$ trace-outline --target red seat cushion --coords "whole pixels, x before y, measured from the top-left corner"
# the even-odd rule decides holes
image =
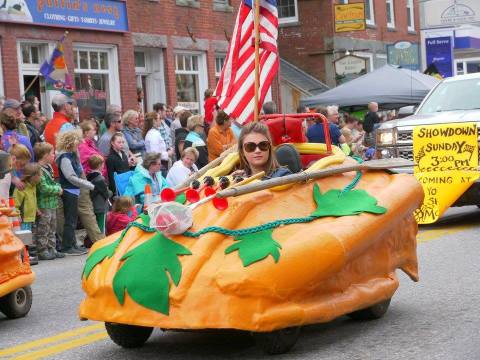
[[[273,143],[275,146],[284,143],[301,143],[308,142],[304,129],[303,124],[303,119],[299,118],[280,117],[278,118],[269,119],[264,121],[269,128],[272,138]]]

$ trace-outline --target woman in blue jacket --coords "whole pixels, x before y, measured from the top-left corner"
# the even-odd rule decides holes
[[[145,153],[142,164],[137,165],[133,174],[130,178],[127,186],[124,195],[129,196],[134,196],[137,203],[143,204],[145,187],[148,183],[154,197],[158,198],[160,193],[163,188],[168,187],[168,185],[161,173],[161,153]]]

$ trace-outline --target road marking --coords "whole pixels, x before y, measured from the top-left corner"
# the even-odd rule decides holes
[[[479,226],[477,225],[468,225],[454,226],[456,227],[446,225],[441,227],[429,230],[420,231],[417,236],[417,242],[422,243],[438,239],[444,236],[456,234],[460,232],[466,231]]]
[[[35,360],[40,359],[66,351],[71,349],[92,343],[102,340],[108,337],[106,330],[101,332],[89,335],[76,339],[62,343],[53,345],[49,347],[35,351],[14,358],[12,359],[19,360]]]
[[[56,345],[58,342],[72,338],[81,337],[81,339],[86,338],[89,333],[96,332],[94,335],[102,334],[106,334],[105,330],[99,333],[97,332],[104,329],[103,323],[93,325],[79,328],[68,331],[49,337],[36,340],[19,345],[4,349],[0,350],[0,357],[10,356],[30,350],[48,345],[53,346],[51,347],[56,348],[60,345]],[[66,345],[71,342],[65,342]]]

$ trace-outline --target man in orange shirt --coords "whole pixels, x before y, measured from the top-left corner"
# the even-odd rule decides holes
[[[232,123],[230,117],[224,111],[220,110],[217,114],[215,121],[215,125],[210,130],[208,134],[207,143],[209,162],[219,157],[222,152],[226,150],[232,146],[236,143],[236,139],[233,132],[230,128]]]

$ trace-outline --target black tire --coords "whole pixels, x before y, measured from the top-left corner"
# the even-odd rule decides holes
[[[391,301],[391,298],[373,305],[367,308],[353,312],[347,315],[352,319],[361,321],[368,320],[373,320],[378,319],[384,316],[388,309]]]
[[[19,318],[23,317],[27,315],[31,308],[32,302],[32,291],[29,285],[18,289],[0,298],[0,311],[5,314],[8,318],[12,319]]]
[[[106,322],[105,327],[108,334],[112,341],[118,345],[124,348],[137,348],[143,346],[146,341],[148,340],[153,331],[153,327],[144,327],[131,325],[119,324],[110,323]]]
[[[258,346],[267,354],[273,355],[282,354],[288,352],[293,348],[299,338],[301,327],[292,327],[283,329],[282,329],[267,333],[263,333],[257,332],[252,334]]]

